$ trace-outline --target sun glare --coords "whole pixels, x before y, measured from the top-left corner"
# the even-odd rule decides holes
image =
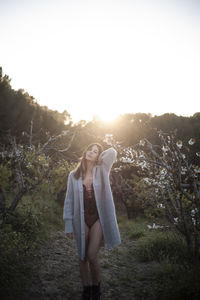
[[[118,116],[118,115],[113,113],[107,112],[106,112],[102,114],[98,114],[95,116],[103,122],[106,123],[110,123],[115,121]]]
[[[199,81],[200,58],[199,54],[200,46],[199,34],[200,30],[199,15],[196,19],[196,11],[189,11],[183,3],[188,1],[91,1],[60,1],[60,6],[54,1],[43,0],[27,1],[21,1],[22,7],[13,9],[13,3],[19,1],[0,1],[0,29],[1,41],[4,47],[0,47],[0,55],[3,66],[4,72],[12,78],[12,88],[17,89],[22,88],[35,98],[39,103],[59,112],[68,111],[75,123],[81,120],[91,121],[94,115],[104,122],[113,122],[120,114],[141,112],[159,115],[167,112],[182,115],[192,115],[199,110],[198,105],[200,96]],[[13,51],[13,44],[17,45]]]

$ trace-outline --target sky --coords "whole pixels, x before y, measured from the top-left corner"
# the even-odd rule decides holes
[[[17,90],[22,88],[37,100],[40,105],[45,105],[52,109],[62,112],[67,109],[75,123],[81,120],[92,120],[95,114],[106,121],[111,121],[120,114],[141,112],[156,115],[167,113],[173,113],[184,116],[191,116],[196,112],[200,112],[199,102],[200,98],[200,1],[196,0],[101,0],[97,1],[73,0],[0,0],[0,64],[4,73],[10,77],[12,87]]]

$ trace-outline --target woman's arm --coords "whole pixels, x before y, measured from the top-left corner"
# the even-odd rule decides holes
[[[106,150],[101,153],[98,159],[99,163],[102,163],[108,172],[109,171],[110,171],[114,162],[116,161],[117,155],[117,151],[112,147]]]
[[[68,177],[68,179],[67,190],[66,195],[64,203],[63,218],[65,222],[65,233],[72,233],[73,231],[72,221],[73,215],[73,189],[72,178],[72,174],[71,171]]]

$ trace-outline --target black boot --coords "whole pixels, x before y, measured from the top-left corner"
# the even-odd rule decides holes
[[[84,289],[82,293],[82,300],[90,300],[91,298],[91,287],[89,284],[88,286],[84,286]]]
[[[100,286],[100,282],[99,281],[98,285],[92,285],[92,298],[90,299],[95,300],[100,300],[101,290]]]

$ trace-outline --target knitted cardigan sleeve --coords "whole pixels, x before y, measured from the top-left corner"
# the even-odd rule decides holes
[[[104,165],[104,167],[109,173],[111,169],[113,164],[116,160],[117,156],[117,151],[112,147],[109,148],[101,153],[98,159],[99,163]]]
[[[73,215],[73,187],[72,178],[72,174],[71,171],[68,177],[68,181],[66,194],[64,204],[63,214],[63,218],[65,222],[65,233],[72,233],[73,231],[72,221]]]

